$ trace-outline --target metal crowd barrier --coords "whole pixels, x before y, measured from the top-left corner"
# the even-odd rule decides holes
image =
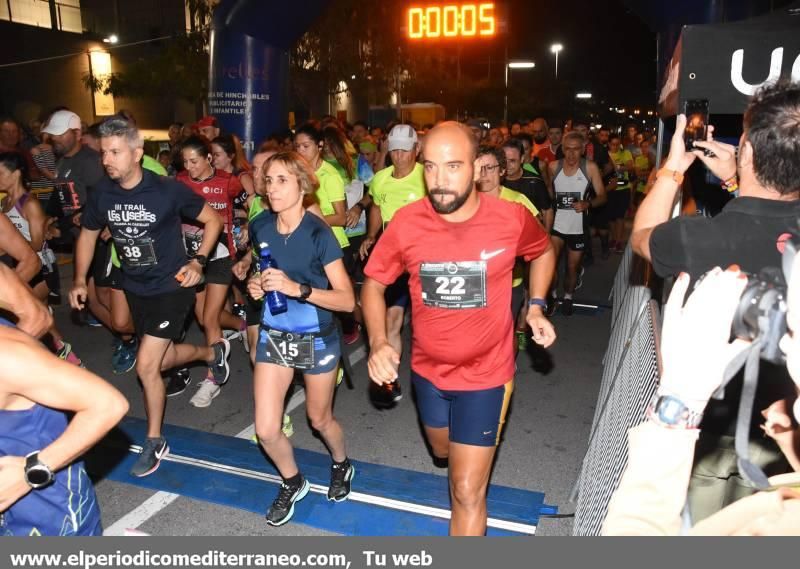
[[[659,375],[658,338],[657,332],[660,328],[660,309],[647,282],[648,271],[641,259],[635,257],[629,244],[618,270],[610,296],[613,306],[610,340],[603,361],[603,375],[587,450],[573,494],[573,501],[577,499],[573,534],[583,536],[599,535],[611,496],[617,487],[627,461],[627,430],[644,420],[647,403],[655,391]]]

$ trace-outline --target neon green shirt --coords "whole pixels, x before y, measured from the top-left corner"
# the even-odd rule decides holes
[[[634,158],[634,165],[637,171],[648,171],[645,175],[639,179],[636,188],[637,192],[644,193],[646,188],[647,180],[651,166],[649,156],[641,154]]]
[[[511,202],[520,204],[526,207],[534,217],[538,217],[539,211],[527,197],[523,194],[514,190],[501,186],[500,195],[500,199]],[[513,270],[512,279],[512,289],[521,285],[524,279],[525,264],[521,260],[517,259]]]
[[[399,209],[424,197],[426,192],[422,165],[417,163],[411,173],[403,178],[398,179],[393,177],[394,167],[390,166],[376,173],[370,185],[369,192],[374,202],[380,209],[383,224],[388,223]]]
[[[609,152],[609,156],[616,166],[627,164],[629,162],[633,162],[633,157],[630,151],[621,148],[617,153]],[[630,176],[628,172],[625,172],[622,176],[621,180],[625,182],[624,184],[619,184],[613,189],[618,190],[631,189]]]
[[[142,161],[142,167],[153,172],[158,175],[163,176],[167,176],[167,171],[157,160],[150,156],[145,154]]]
[[[320,186],[315,195],[323,215],[335,215],[334,202],[342,202],[346,201],[344,181],[334,166],[322,159],[321,165],[315,173],[319,181]],[[332,227],[333,232],[342,248],[349,246],[349,241],[342,226]]]

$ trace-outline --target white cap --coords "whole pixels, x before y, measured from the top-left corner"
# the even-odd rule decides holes
[[[46,124],[42,129],[41,132],[53,135],[63,135],[67,130],[74,129],[81,130],[81,118],[76,114],[67,110],[61,110],[54,113],[49,119]]]
[[[411,125],[400,124],[393,127],[388,136],[388,149],[390,152],[394,150],[403,150],[408,151],[413,150],[418,141],[417,133]]]

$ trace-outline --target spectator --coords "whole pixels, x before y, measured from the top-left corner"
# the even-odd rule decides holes
[[[646,422],[631,429],[628,434],[628,462],[619,487],[612,497],[603,529],[603,535],[675,535],[682,531],[681,513],[685,504],[695,445],[702,432],[697,429],[710,396],[720,385],[726,364],[748,345],[741,340],[729,341],[732,320],[747,280],[736,266],[724,272],[717,268],[708,274],[683,306],[684,298],[690,283],[690,276],[684,273],[678,278],[666,306],[662,342],[663,374]],[[797,535],[800,531],[800,493],[788,486],[773,492],[762,492],[742,500],[697,523],[685,533],[693,535]],[[796,255],[791,272],[793,277],[789,285],[787,323],[790,331],[779,343],[794,381],[794,401],[800,388],[800,310],[800,255]],[[795,474],[770,480],[773,485],[796,486],[800,480],[800,475]],[[795,402],[793,414],[800,420],[800,406]],[[767,433],[773,427],[768,418]]]
[[[686,116],[678,116],[669,154],[652,188],[643,201],[635,218],[632,239],[633,250],[651,262],[656,273],[663,277],[685,272],[695,279],[715,266],[739,265],[746,273],[757,274],[765,267],[781,265],[780,251],[786,236],[797,229],[800,216],[800,159],[800,83],[782,82],[764,87],[751,100],[744,115],[744,131],[739,141],[738,162],[735,147],[714,140],[711,126],[707,142],[695,142],[697,150],[686,152],[683,138]],[[733,434],[742,382],[740,376],[726,386],[724,400],[711,402],[705,414],[689,495],[694,520],[698,521],[731,502],[752,493],[752,489],[742,478],[733,459]],[[738,186],[739,196],[728,203],[720,214],[713,218],[683,217],[669,220],[684,173],[697,158],[730,187]],[[762,361],[755,408],[763,409],[773,402],[792,395],[793,387],[783,368]],[[751,444],[757,465],[773,475],[789,469],[775,442],[762,437],[759,429],[754,429]],[[705,156],[701,149],[711,150],[714,156]],[[756,411],[752,425],[760,419]]]

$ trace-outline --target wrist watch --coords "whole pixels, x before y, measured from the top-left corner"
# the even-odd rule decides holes
[[[528,303],[529,307],[532,306],[538,306],[544,309],[548,308],[547,307],[547,303],[545,299],[539,298],[530,298]]]
[[[199,254],[197,254],[192,257],[193,260],[197,261],[200,266],[204,268],[207,266],[208,261],[207,256]]]
[[[54,475],[51,469],[46,465],[40,461],[38,456],[40,451],[37,450],[25,456],[25,460],[24,477],[27,484],[33,489],[37,489],[42,488],[52,483],[54,479]]]
[[[703,413],[691,410],[680,398],[670,395],[660,395],[656,393],[651,400],[647,414],[648,418],[665,427],[677,429],[694,429],[698,428],[703,418]]]
[[[301,283],[299,286],[300,290],[300,294],[299,299],[301,300],[305,300],[312,294],[312,290],[311,286],[306,283]]]

